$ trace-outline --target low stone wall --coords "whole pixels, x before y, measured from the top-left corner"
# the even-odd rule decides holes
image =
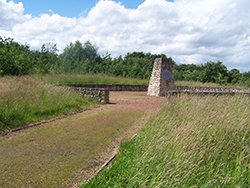
[[[75,90],[80,92],[82,95],[92,97],[97,99],[105,103],[109,103],[109,91],[138,91],[145,92],[149,89],[147,85],[133,85],[111,84],[70,84],[72,85],[68,85],[68,87]],[[241,94],[245,94],[250,96],[250,89],[239,88],[219,87],[198,87],[180,86],[176,86],[174,90],[170,91],[167,92],[165,96],[169,96],[176,95],[184,93],[185,94],[207,95],[228,95]]]
[[[109,90],[110,91],[146,91],[148,90],[148,86],[146,85],[131,85],[115,84],[69,84],[71,85],[66,85],[72,88],[95,88],[100,89],[100,88]]]
[[[218,92],[235,93],[250,93],[250,89],[239,88],[223,87],[195,87],[181,86],[177,86],[175,90],[179,91],[194,92]]]
[[[217,87],[195,87],[181,86],[177,86],[174,90],[167,92],[166,95],[167,96],[177,95],[182,93],[187,94],[205,95],[229,95],[240,94],[244,94],[250,96],[250,89],[236,88]]]
[[[81,93],[81,95],[90,97],[95,98],[104,103],[109,103],[109,91],[141,91],[146,92],[148,88],[148,86],[146,85],[131,85],[113,84],[70,84],[65,87],[67,87]]]
[[[97,99],[98,100],[103,103],[109,103],[109,90],[104,88],[91,88],[75,87],[69,87],[72,89],[80,93],[81,95]]]

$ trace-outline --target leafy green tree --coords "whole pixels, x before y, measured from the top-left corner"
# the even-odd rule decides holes
[[[4,38],[0,37],[0,74],[3,75],[19,75],[28,74],[31,70],[33,66],[34,62],[34,59],[32,55],[28,45],[27,44],[23,45],[20,44],[16,42],[14,42],[14,40],[10,38]]]
[[[239,70],[237,69],[233,69],[229,71],[228,74],[228,78],[227,82],[230,83],[235,84],[239,82],[241,78],[241,74]]]
[[[47,44],[43,44],[40,51],[37,50],[32,52],[33,56],[35,59],[35,65],[33,69],[33,72],[38,73],[48,73],[52,71],[55,71],[57,66],[58,60],[58,53],[57,55],[58,50],[56,44],[48,43]]]
[[[183,79],[187,81],[198,81],[199,77],[199,72],[196,70],[187,70],[183,72]]]
[[[65,48],[63,52],[60,56],[60,58],[62,69],[66,72],[75,72],[90,73],[95,72],[95,65],[100,62],[100,55],[99,57],[97,48],[88,41],[87,42],[83,44],[79,41],[74,42],[76,43],[71,43]]]
[[[163,54],[155,54],[140,52],[135,52],[131,53],[127,53],[122,59],[120,56],[119,61],[120,69],[122,69],[122,76],[134,77],[136,78],[149,79],[153,68],[153,64],[155,59],[159,57],[163,57],[168,58]],[[174,61],[170,58],[167,59],[174,65]]]
[[[200,65],[190,64],[181,64],[179,65],[175,64],[173,68],[174,79],[175,78],[177,80],[195,81],[199,81],[200,71],[201,73],[201,67]]]
[[[84,58],[83,55],[83,49],[82,44],[78,41],[74,42],[76,43],[71,43],[65,48],[63,52],[60,56],[60,62],[62,67],[65,72],[73,72],[76,68],[80,66]]]
[[[4,38],[0,37],[0,75],[20,75],[32,73],[66,72],[89,73],[100,73],[109,74],[117,76],[133,77],[137,78],[148,79],[150,78],[153,67],[154,60],[159,57],[167,58],[173,67],[173,72],[175,80],[199,81],[206,82],[213,82],[222,84],[226,83],[230,83],[234,84],[239,83],[246,86],[250,86],[250,72],[241,74],[239,70],[235,69],[228,71],[225,65],[221,62],[208,62],[204,65],[186,64],[177,64],[170,58],[163,54],[155,54],[140,52],[127,53],[124,57],[120,56],[114,58],[108,53],[102,56],[99,55],[97,47],[88,41],[83,44],[79,41],[70,44],[66,47],[61,55],[58,55],[58,51],[56,45],[50,43],[42,45],[41,50],[31,50],[27,44],[23,45],[16,42],[10,38]]]
[[[202,71],[200,77],[201,81],[204,82],[212,82],[222,84],[227,82],[228,75],[227,74],[227,69],[225,65],[224,66],[222,62],[209,62],[202,66]]]
[[[250,87],[250,71],[248,72],[246,72],[242,74],[241,78],[240,83],[244,86]]]

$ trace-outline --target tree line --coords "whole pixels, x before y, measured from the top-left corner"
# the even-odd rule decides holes
[[[176,64],[172,58],[162,54],[157,54],[138,52],[127,53],[124,57],[120,56],[113,58],[110,54],[100,55],[96,46],[88,41],[84,43],[77,41],[66,46],[62,53],[59,55],[56,44],[52,44],[50,43],[42,45],[41,50],[31,50],[28,44],[21,44],[10,38],[4,38],[0,37],[0,75],[22,75],[39,73],[37,74],[58,73],[87,73],[94,74],[99,73],[111,75],[138,78],[149,79],[153,68],[154,59],[158,57],[165,57],[173,64],[173,73],[176,80],[192,81],[211,82],[222,84],[240,84],[250,86],[250,71],[248,72],[242,73],[237,69],[228,70],[226,66],[221,62],[206,62],[208,63],[198,65],[194,64]]]

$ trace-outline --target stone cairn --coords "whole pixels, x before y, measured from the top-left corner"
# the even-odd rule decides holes
[[[169,91],[175,90],[176,87],[175,86],[174,80],[172,74],[172,66],[168,60],[169,59],[163,58],[156,58],[154,62],[153,72],[152,73],[149,84],[148,91],[148,95],[151,96],[166,96]]]

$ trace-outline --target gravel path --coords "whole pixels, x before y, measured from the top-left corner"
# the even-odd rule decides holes
[[[166,98],[147,97],[145,92],[110,92],[110,104],[104,105],[97,108],[93,108],[87,111],[64,118],[53,122],[12,133],[6,136],[0,136],[0,187],[76,187],[86,180],[93,176],[98,169],[112,156],[118,151],[119,144],[124,140],[130,138],[139,131],[140,127],[146,123],[150,117],[156,113],[165,102]]]

